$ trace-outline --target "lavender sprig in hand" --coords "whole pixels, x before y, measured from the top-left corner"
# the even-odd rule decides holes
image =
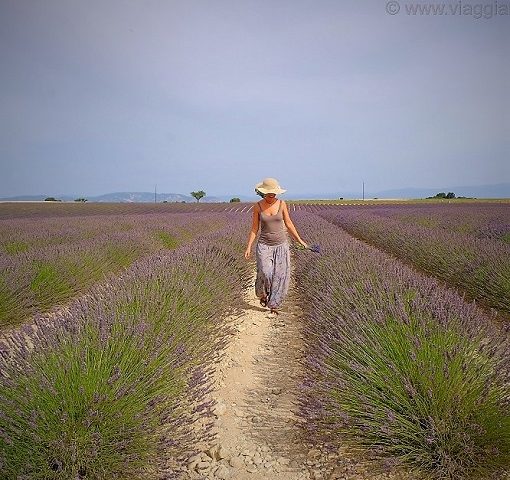
[[[314,244],[310,246],[306,247],[299,243],[295,243],[295,248],[299,250],[303,250],[307,249],[315,253],[320,253],[320,247],[318,244]]]

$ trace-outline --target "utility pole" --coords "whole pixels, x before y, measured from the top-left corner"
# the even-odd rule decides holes
[[[362,183],[362,193],[363,191],[362,196],[364,202],[364,180]]]
[[[154,203],[157,203],[156,198],[156,192],[157,184],[155,185],[154,198]]]

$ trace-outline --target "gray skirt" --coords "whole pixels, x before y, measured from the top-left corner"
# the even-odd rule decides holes
[[[255,292],[258,298],[267,297],[267,304],[268,308],[279,309],[288,291],[290,280],[290,256],[289,243],[287,242],[278,245],[272,246],[263,243],[257,242],[256,247],[256,252],[257,274],[255,284]]]

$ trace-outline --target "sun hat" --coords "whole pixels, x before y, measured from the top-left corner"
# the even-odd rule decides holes
[[[277,180],[273,178],[265,178],[262,182],[258,183],[255,187],[255,189],[264,194],[270,193],[279,194],[286,192],[286,189],[282,189],[279,184]]]

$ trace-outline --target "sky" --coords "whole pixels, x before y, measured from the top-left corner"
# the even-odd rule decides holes
[[[288,192],[316,193],[360,190],[363,181],[367,190],[378,191],[397,188],[495,184],[510,181],[510,17],[501,7],[504,1],[479,3],[455,0],[448,5],[463,7],[451,15],[407,15],[412,2],[401,2],[398,14],[388,14],[386,0],[100,0],[0,0],[0,197],[28,194],[98,195],[111,192],[134,191],[185,193],[203,189],[208,195],[253,194],[254,185],[266,177],[275,177]],[[475,5],[487,5],[482,16]],[[500,9],[491,15],[489,8],[497,4]]]

